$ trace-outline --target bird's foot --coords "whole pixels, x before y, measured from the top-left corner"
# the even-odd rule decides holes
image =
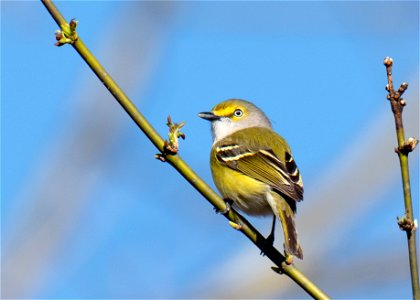
[[[272,247],[274,243],[274,235],[272,231],[269,236],[263,241],[264,245],[264,248]],[[260,255],[265,256],[264,250],[261,250]]]
[[[230,211],[231,210],[231,206],[233,203],[233,201],[229,199],[224,199],[224,201],[226,205],[225,209],[223,210],[219,210],[218,208],[214,208],[217,214],[221,214],[224,215]]]

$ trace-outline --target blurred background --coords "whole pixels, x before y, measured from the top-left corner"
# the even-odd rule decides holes
[[[180,154],[200,176],[213,186],[208,163],[211,140],[209,124],[196,116],[198,112],[209,110],[220,101],[234,97],[251,100],[268,114],[276,130],[289,141],[305,182],[305,199],[298,207],[297,222],[305,259],[295,261],[297,267],[333,298],[411,298],[411,290],[406,235],[398,229],[396,218],[404,213],[399,163],[394,151],[396,140],[393,117],[386,99],[384,57],[393,56],[395,86],[406,80],[410,85],[404,97],[408,103],[404,113],[406,136],[419,136],[419,2],[106,2],[56,2],[65,19],[78,18],[78,34],[162,136],[167,134],[166,117],[170,114],[175,122],[185,121],[186,140],[181,142]],[[71,46],[54,47],[57,26],[41,3],[1,1],[1,232],[2,298],[58,299],[63,298],[308,298],[307,294],[289,279],[271,272],[272,263],[241,234],[231,228],[224,217],[215,214],[211,206],[169,165],[154,159],[156,151]],[[416,218],[419,212],[419,152],[417,148],[410,158],[413,203]],[[248,218],[265,236],[270,232],[271,218]],[[281,234],[278,228],[276,244],[282,250]]]

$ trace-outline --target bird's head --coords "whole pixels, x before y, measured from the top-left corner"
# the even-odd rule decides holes
[[[252,103],[244,100],[236,99],[228,99],[218,104],[209,112],[203,112],[198,114],[198,116],[212,123],[212,132],[214,143],[227,136],[239,130],[251,127],[258,127],[271,128],[271,123],[265,114],[257,107]]]

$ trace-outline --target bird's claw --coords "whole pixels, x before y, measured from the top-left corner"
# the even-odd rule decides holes
[[[272,231],[269,236],[264,240],[264,248],[273,246],[274,242],[274,234]],[[260,255],[264,256],[266,255],[263,250],[261,250]]]
[[[231,209],[231,207],[232,201],[228,199],[226,200],[224,200],[226,205],[225,209],[223,210],[219,210],[218,208],[214,208],[214,210],[215,210],[217,214],[221,214],[224,215],[230,211]]]

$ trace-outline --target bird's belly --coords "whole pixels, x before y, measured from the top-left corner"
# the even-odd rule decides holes
[[[272,214],[272,210],[266,199],[266,194],[271,190],[269,186],[259,181],[235,171],[231,170],[227,170],[218,174],[218,178],[213,178],[217,187],[222,194],[224,198],[227,198],[233,201],[235,207],[249,215],[263,215]]]

